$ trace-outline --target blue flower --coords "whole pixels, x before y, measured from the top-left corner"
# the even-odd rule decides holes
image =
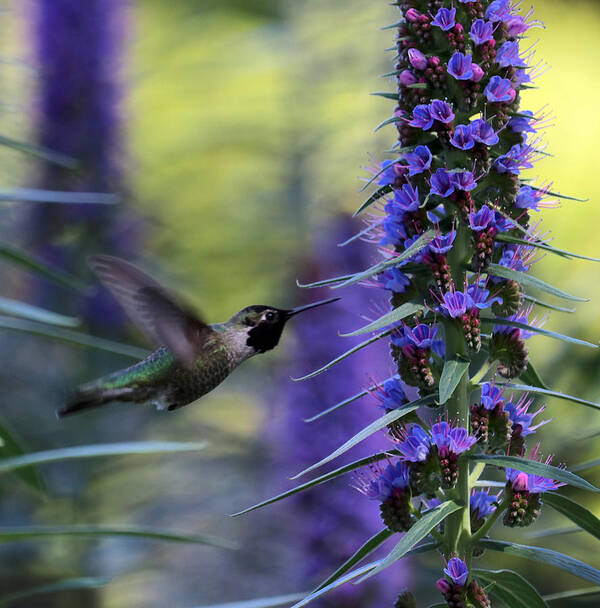
[[[469,127],[470,129],[471,135],[475,141],[491,146],[495,145],[499,142],[499,138],[489,123],[483,119],[476,119],[470,123]]]
[[[515,205],[517,208],[528,209],[532,209],[539,212],[538,205],[543,197],[543,193],[528,186],[524,185],[520,189],[515,201]]]
[[[430,108],[429,104],[422,104],[415,106],[413,112],[413,118],[408,124],[413,127],[422,129],[427,130],[431,128],[434,121],[431,115]]]
[[[511,483],[512,489],[521,492],[526,491],[532,493],[543,493],[549,491],[553,491],[567,484],[561,482],[557,482],[552,479],[530,473],[526,473],[510,468],[506,468],[506,480]],[[537,461],[537,455],[538,445],[532,452],[530,456],[531,460]],[[551,464],[552,458],[550,455],[546,460],[545,464]]]
[[[387,411],[391,411],[400,408],[410,402],[404,391],[402,383],[398,377],[393,377],[395,378],[388,379],[378,391],[378,397],[382,408]]]
[[[484,92],[489,102],[505,102],[507,101],[512,102],[516,96],[516,92],[512,87],[510,80],[496,75],[491,78],[484,91]]]
[[[468,450],[477,442],[477,438],[469,434],[467,429],[462,427],[454,427],[445,421],[441,421],[432,425],[431,430],[431,443],[437,446],[440,455],[445,454],[449,452],[458,455]]]
[[[388,160],[384,160],[382,163],[382,167],[383,171],[380,175],[378,182],[378,185],[381,186],[393,185],[397,177],[395,170],[395,165],[394,161]]]
[[[519,67],[521,68],[526,67],[519,55],[519,45],[518,41],[507,41],[497,50],[496,61],[501,67]]]
[[[493,226],[494,225],[495,215],[493,210],[486,205],[483,205],[479,211],[469,213],[469,223],[472,230],[476,232],[479,232]]]
[[[455,186],[451,174],[443,168],[440,168],[432,175],[430,183],[431,187],[431,192],[445,198],[451,195],[455,191]]]
[[[507,127],[516,133],[524,133],[526,132],[535,133],[536,129],[530,124],[534,118],[533,112],[529,111],[521,111],[519,116],[513,116],[509,121]]]
[[[392,217],[386,217],[383,222],[384,233],[385,235],[379,244],[384,245],[402,245],[405,240],[406,240],[407,236],[405,228],[402,222]]]
[[[493,22],[503,21],[508,20],[511,16],[510,8],[510,4],[509,0],[494,0],[489,6],[486,11],[485,17],[489,20]]]
[[[519,399],[518,403],[508,402],[504,407],[504,411],[508,412],[510,420],[513,425],[513,431],[520,427],[520,434],[524,437],[535,433],[536,429],[551,421],[549,420],[543,421],[532,427],[533,418],[545,410],[544,405],[534,413],[529,413],[528,408],[533,404],[534,400],[525,395]]]
[[[427,66],[427,59],[425,55],[419,50],[415,48],[410,48],[408,51],[408,55],[409,61],[414,68],[418,70],[424,70]]]
[[[525,18],[520,15],[511,15],[503,20],[507,29],[508,35],[511,38],[517,37],[519,35],[525,33],[529,29],[530,25],[526,23]]]
[[[457,557],[452,557],[448,562],[447,566],[444,570],[444,572],[456,585],[463,586],[466,582],[469,575],[469,571],[465,562],[461,559]]]
[[[403,456],[406,461],[413,462],[422,462],[426,460],[428,455],[431,444],[428,435],[419,424],[412,424],[402,435],[401,439],[398,443],[397,449]]]
[[[474,148],[475,143],[470,126],[464,125],[458,125],[455,129],[454,133],[450,141],[452,145],[462,150],[468,150]]]
[[[470,191],[474,189],[477,185],[472,172],[470,171],[459,171],[451,174],[454,185],[457,190]]]
[[[494,33],[494,24],[478,18],[471,26],[470,35],[471,39],[476,46],[478,46],[494,39],[493,33]]]
[[[502,304],[502,298],[498,296],[490,297],[490,291],[483,286],[479,281],[468,286],[467,293],[469,300],[469,308],[477,308],[481,310],[491,307],[495,303]]]
[[[415,211],[419,208],[420,204],[418,188],[408,183],[403,185],[401,189],[396,190],[394,200],[403,212],[411,212]]]
[[[483,519],[492,514],[497,508],[498,497],[494,495],[489,495],[489,491],[479,490],[481,491],[473,491],[470,498],[470,508],[471,512],[476,513],[478,519]]]
[[[436,99],[431,102],[429,106],[429,109],[431,117],[445,124],[450,124],[454,119],[455,115],[452,109],[451,105],[444,101]]]
[[[519,176],[521,170],[531,168],[534,166],[528,158],[531,153],[531,148],[522,144],[515,144],[509,151],[508,153],[500,156],[494,161],[494,166],[499,173],[511,173]]]
[[[405,462],[399,461],[394,464],[390,463],[383,469],[379,463],[373,465],[368,473],[364,472],[359,473],[355,478],[355,487],[370,499],[384,502],[391,497],[395,489],[406,489],[409,484],[409,469]]]
[[[415,148],[413,152],[410,152],[405,155],[405,160],[408,162],[409,174],[411,176],[422,173],[424,171],[430,168],[432,160],[432,155],[428,147],[424,145],[420,145]]]
[[[443,299],[441,305],[442,311],[448,316],[452,318],[458,318],[464,315],[468,307],[468,296],[462,292],[458,291],[451,291],[443,294]]]
[[[407,341],[411,343],[416,347],[422,349],[428,349],[432,347],[438,329],[436,325],[419,324],[413,330],[407,326],[404,327],[404,335]]]
[[[486,410],[493,410],[498,404],[503,403],[504,399],[503,393],[498,387],[493,384],[487,382],[482,385],[481,390],[481,403]]]
[[[457,51],[452,56],[448,63],[447,70],[448,73],[458,80],[469,80],[473,77],[472,62],[472,56],[469,54],[463,54],[462,52]]]
[[[379,282],[383,285],[385,289],[398,293],[405,293],[407,289],[411,284],[411,279],[397,267],[392,267],[379,275]]]
[[[431,23],[433,25],[440,27],[443,31],[447,31],[451,29],[455,26],[456,9],[454,8],[449,9],[445,8],[440,8]]]
[[[447,253],[451,249],[455,239],[456,235],[456,231],[453,227],[450,232],[446,234],[439,234],[433,239],[431,241],[429,245],[430,250],[434,251],[434,252],[439,254],[443,254]]]

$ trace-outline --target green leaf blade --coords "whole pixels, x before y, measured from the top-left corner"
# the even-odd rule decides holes
[[[3,297],[0,296],[0,313],[50,325],[71,328],[80,325],[79,319],[61,314],[23,302]]]
[[[1,596],[0,599],[0,606],[12,604],[33,597],[45,594],[76,590],[100,588],[110,583],[110,579],[97,577],[77,577],[37,586],[31,588]]]
[[[487,585],[494,584],[489,594],[497,596],[500,599],[508,606],[512,608],[548,608],[547,604],[537,591],[528,581],[518,574],[510,570],[501,570],[491,571],[479,569],[474,569],[473,574],[480,580]]]
[[[439,387],[439,404],[441,405],[445,404],[452,395],[462,378],[469,368],[469,361],[455,359],[445,361],[440,380]]]
[[[600,403],[588,401],[578,397],[543,388],[531,385],[524,385],[501,382],[496,383],[499,387],[508,389],[519,392],[526,392],[534,394],[542,395],[568,401],[594,409],[600,409]]]
[[[543,504],[548,505],[566,517],[580,528],[600,541],[600,520],[589,510],[563,495],[550,492],[543,495]]]
[[[426,310],[424,306],[420,304],[415,304],[407,302],[385,314],[369,324],[350,333],[340,334],[343,337],[352,337],[379,330],[399,322],[406,318],[423,311]]]

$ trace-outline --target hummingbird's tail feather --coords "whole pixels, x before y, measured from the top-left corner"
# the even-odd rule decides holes
[[[74,391],[63,408],[57,411],[57,417],[61,418],[83,411],[101,406],[114,401],[132,401],[135,393],[133,388],[126,387],[120,388],[112,388],[108,389],[101,386],[89,387],[84,386]]]

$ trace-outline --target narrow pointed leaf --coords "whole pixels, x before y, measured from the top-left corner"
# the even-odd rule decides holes
[[[570,343],[591,348],[598,348],[598,345],[582,340],[561,334],[541,327],[537,327],[516,321],[505,319],[496,318],[494,319],[484,317],[480,317],[481,324],[494,325],[503,325],[522,329],[548,337]]]
[[[0,597],[0,606],[9,605],[33,597],[45,594],[75,590],[99,588],[110,583],[110,579],[97,577],[81,577],[67,579],[33,587],[20,591],[14,592]]]
[[[600,459],[592,459],[594,460],[587,461],[578,465],[573,466],[572,469],[573,471],[578,472],[588,470],[595,467],[600,466]]]
[[[8,428],[4,422],[0,420],[0,460],[25,454],[25,450],[20,440],[15,433]],[[15,472],[24,482],[36,491],[45,492],[46,486],[38,469],[34,466],[24,467]]]
[[[389,457],[394,451],[387,452],[383,452],[357,460],[316,478],[295,487],[271,498],[233,514],[232,517],[243,515],[263,507],[277,502],[295,494],[311,488],[339,477],[347,473],[377,461],[383,460]]]
[[[85,445],[35,452],[0,460],[0,473],[5,473],[25,467],[65,460],[111,456],[188,452],[196,452],[206,448],[206,443],[193,443],[158,441],[141,441],[133,442]]]
[[[195,608],[274,608],[276,607],[290,604],[300,599],[305,596],[305,593],[298,593],[296,594],[292,594],[270,597],[242,601],[232,602],[223,604],[203,605]]]
[[[585,563],[564,554],[544,548],[523,545],[501,541],[487,539],[483,539],[478,543],[481,547],[545,564],[561,569],[583,579],[587,580],[596,584],[600,584],[600,571]]]
[[[42,323],[64,327],[77,327],[81,322],[76,318],[57,313],[23,302],[6,298],[0,296],[0,314],[6,314]]]
[[[423,305],[407,302],[385,314],[376,320],[361,328],[350,333],[340,334],[343,337],[351,337],[379,330],[387,327],[387,326],[395,324],[406,318],[423,311],[427,309]]]
[[[378,131],[382,128],[388,125],[403,122],[405,119],[401,117],[396,117],[394,116],[383,121],[374,129],[374,133]]]
[[[514,280],[524,287],[538,289],[556,297],[567,300],[583,302],[590,300],[572,295],[542,281],[534,276],[521,272],[513,270],[497,264],[490,264],[488,267],[488,274],[499,277]]]
[[[600,489],[596,487],[584,479],[570,472],[555,466],[532,460],[525,458],[514,456],[490,454],[472,454],[468,456],[469,460],[499,467],[507,467],[524,472],[538,475],[571,485],[571,486],[593,492],[600,492]]]
[[[536,240],[531,240],[531,241],[523,239],[506,234],[498,234],[495,239],[503,242],[520,244],[541,249],[566,258],[573,258],[597,262],[600,262],[600,258],[596,258],[573,253],[569,251],[556,248]]]
[[[488,585],[494,583],[489,594],[497,596],[500,599],[508,606],[512,608],[548,608],[547,604],[537,591],[530,583],[517,573],[509,570],[503,570],[491,571],[479,569],[474,569],[473,573],[479,580]]]
[[[386,568],[405,556],[415,545],[428,535],[431,531],[451,514],[462,507],[454,501],[448,501],[441,504],[426,514],[411,527],[392,550],[380,563],[361,578],[358,583],[362,582]]]
[[[0,316],[0,329],[5,329],[22,332],[54,340],[109,352],[137,359],[142,359],[148,355],[149,351],[134,346],[108,340],[65,328],[58,327],[24,319],[5,316]]]
[[[376,534],[366,542],[345,562],[330,576],[316,588],[318,590],[322,589],[332,583],[373,552],[394,534],[394,533],[387,528]]]
[[[399,99],[399,94],[396,92],[374,92],[369,95],[381,97],[386,99],[390,99],[396,101],[400,100]]]
[[[148,527],[134,526],[86,525],[57,525],[55,526],[34,526],[0,527],[0,542],[12,542],[16,540],[41,539],[58,536],[65,537],[126,537],[184,543],[205,544],[217,547],[232,549],[237,548],[237,544],[230,541],[207,534],[192,534],[176,533]]]
[[[341,408],[360,399],[361,398],[376,390],[386,382],[396,377],[396,374],[379,383],[371,386],[364,390],[328,408],[309,418],[304,419],[304,422],[312,422]]]
[[[33,144],[18,141],[0,134],[0,145],[13,149],[28,155],[43,159],[51,163],[71,169],[77,168],[77,161],[73,157]]]
[[[322,373],[361,349],[387,336],[391,333],[391,329],[370,338],[353,347],[320,368],[306,375],[299,378],[292,378],[293,381],[302,381],[318,375]]]
[[[385,30],[393,29],[397,28],[405,23],[405,19],[402,19],[392,24],[387,25],[380,28],[382,31]]]
[[[296,281],[297,286],[301,288],[316,288],[334,284],[342,282],[352,278],[353,275],[343,275],[345,276],[334,277],[327,279],[322,280],[307,284],[300,283],[299,281]]]
[[[595,409],[600,409],[600,403],[588,401],[575,396],[565,394],[555,391],[535,386],[498,382],[497,386],[519,392],[525,392],[547,396],[569,401],[588,407]]]
[[[537,372],[533,365],[530,360],[524,372],[520,374],[520,378],[526,383],[540,388],[546,389],[548,388],[543,381]]]
[[[570,308],[562,307],[543,301],[528,294],[523,294],[524,299],[545,308],[561,312],[570,313],[576,313],[576,308]]]
[[[53,267],[34,258],[26,252],[12,246],[5,244],[0,244],[0,257],[59,284],[74,290],[80,291],[85,288],[85,284],[77,278],[67,273],[60,269]]]
[[[375,192],[354,212],[353,217],[357,216],[374,203],[392,191],[392,187],[390,185],[386,185],[381,187]]]
[[[404,157],[401,156],[391,161],[389,165],[383,167],[378,171],[370,178],[366,182],[359,190],[360,193],[365,190],[381,175],[390,167],[403,161]]]
[[[445,361],[439,384],[439,404],[442,405],[448,401],[454,392],[460,381],[469,368],[469,361],[457,360],[449,360]]]
[[[538,191],[544,191],[547,196],[553,196],[567,200],[570,200],[580,202],[588,202],[590,198],[584,198],[586,199],[581,198],[564,195],[556,192],[544,190],[543,188],[540,188],[531,184],[528,184],[531,189]]]
[[[377,264],[365,270],[354,275],[349,279],[340,284],[334,286],[333,289],[335,289],[359,282],[385,271],[387,269],[398,265],[402,262],[414,256],[427,246],[435,236],[434,230],[429,230],[422,235],[409,247],[401,254]]]
[[[552,492],[543,494],[543,504],[548,505],[569,519],[580,528],[600,540],[600,520],[591,511],[565,496]]]
[[[584,531],[576,526],[568,526],[570,527],[550,528],[551,529],[534,530],[531,532],[527,533],[526,537],[530,539],[535,539],[551,537],[571,534],[576,533],[580,533]],[[545,497],[543,502],[545,503]]]
[[[291,479],[296,479],[316,469],[333,460],[341,455],[376,432],[386,427],[390,424],[415,411],[423,404],[418,400],[407,405],[387,413],[363,429],[358,433],[333,452],[323,459],[292,477]]]
[[[117,196],[109,193],[87,192],[60,191],[26,188],[13,188],[11,189],[0,189],[0,201],[19,202],[57,203],[76,204],[115,204],[118,200]]]
[[[579,598],[583,598],[587,596],[591,596],[600,594],[600,586],[593,587],[589,587],[546,595],[544,597],[545,600],[549,602],[565,599]]]

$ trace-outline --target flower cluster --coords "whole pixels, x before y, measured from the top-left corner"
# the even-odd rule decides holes
[[[487,595],[477,581],[470,576],[469,570],[465,561],[456,555],[447,561],[447,566],[443,571],[447,578],[441,578],[436,582],[436,586],[443,595],[449,607],[456,608],[467,608],[467,606],[472,606],[476,608],[490,608],[491,604]]]

